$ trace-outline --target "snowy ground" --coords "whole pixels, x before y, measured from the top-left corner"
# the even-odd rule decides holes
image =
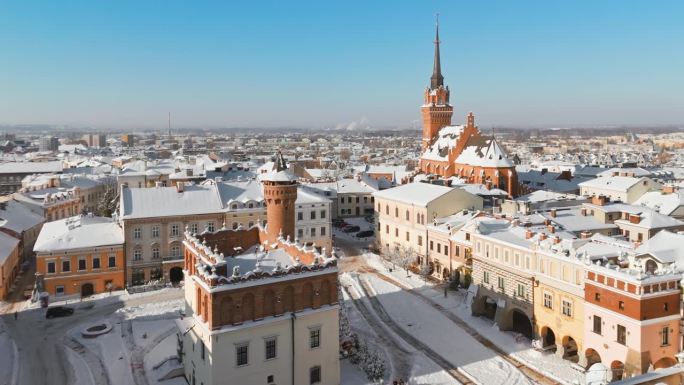
[[[425,302],[397,287],[372,275],[367,275],[360,279],[367,279],[375,291],[378,298],[392,319],[417,338],[428,345],[439,354],[479,383],[486,384],[530,384],[526,377],[516,368],[489,349],[485,347],[443,315]]]
[[[15,376],[17,375],[16,346],[14,342],[7,334],[2,319],[0,319],[0,385],[14,385],[16,381]]]
[[[118,310],[109,316],[80,325],[70,330],[69,336],[85,347],[87,354],[94,354],[104,367],[110,382],[123,385],[133,385],[146,382],[150,384],[181,385],[185,383],[185,379],[173,379],[161,382],[156,381],[165,374],[152,370],[155,366],[165,359],[176,354],[176,327],[173,320],[178,317],[184,303],[182,299],[157,302],[124,308]],[[113,327],[110,332],[95,338],[82,338],[81,331],[85,328],[107,322]],[[69,359],[75,370],[80,362]],[[93,371],[91,366],[89,373]]]
[[[416,350],[379,321],[373,318],[372,326],[357,309],[361,304],[352,305],[352,300],[347,293],[343,290],[344,304],[352,330],[358,334],[360,338],[373,347],[384,351],[387,371],[385,383],[390,383],[395,379],[403,379],[411,385],[425,385],[432,384],[437,385],[458,384],[458,382],[422,353]],[[343,360],[342,371],[342,384],[354,384],[359,382],[353,382],[360,374],[364,382],[359,383],[364,384],[368,382],[360,369],[353,371],[356,367]],[[371,307],[368,303],[368,299],[360,295],[361,290],[349,274],[342,274],[341,283],[351,288],[356,295],[361,298],[355,301],[363,301],[367,308]]]
[[[515,333],[511,332],[500,331],[490,319],[472,316],[469,307],[465,302],[463,291],[457,294],[451,291],[446,299],[443,290],[437,290],[429,282],[425,283],[422,278],[412,273],[409,278],[403,270],[389,272],[387,263],[375,254],[366,253],[367,262],[379,272],[400,282],[433,301],[465,322],[499,348],[526,365],[549,377],[566,384],[572,384],[575,380],[581,383],[585,383],[585,375],[573,367],[570,361],[560,358],[549,352],[543,353],[536,350],[532,347],[530,341],[517,339]]]

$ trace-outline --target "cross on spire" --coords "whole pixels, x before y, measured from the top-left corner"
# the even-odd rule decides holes
[[[431,77],[431,82],[430,89],[436,89],[443,85],[443,81],[444,79],[441,73],[440,53],[439,46],[440,42],[439,37],[439,15],[437,12],[436,17],[436,35],[434,43],[435,45],[434,58],[433,73]]]

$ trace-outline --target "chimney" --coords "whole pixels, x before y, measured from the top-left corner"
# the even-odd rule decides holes
[[[582,231],[580,234],[580,238],[583,239],[587,239],[591,238],[592,234],[591,232],[587,231]]]
[[[555,233],[555,226],[550,224],[547,227],[548,231],[551,233]]]
[[[561,242],[561,238],[559,236],[555,236],[553,240],[555,245],[556,244],[557,244]]]
[[[600,195],[596,196],[592,196],[592,204],[599,206],[604,206],[608,201],[608,197],[604,195]]]
[[[664,185],[662,188],[663,195],[664,194],[669,194],[674,193],[678,191],[678,187],[674,185]]]
[[[528,229],[527,231],[526,229],[525,235],[525,239],[529,239],[533,237],[534,236],[534,232]]]
[[[636,214],[631,214],[630,213],[629,218],[630,223],[635,224],[641,223],[640,222],[641,218],[640,215]]]
[[[555,218],[557,214],[557,213],[556,209],[552,209],[550,213],[551,217]]]
[[[547,237],[546,233],[542,233],[544,232],[540,233],[539,238],[540,241],[546,240],[547,238]]]
[[[587,216],[587,209],[583,207],[582,207],[580,211],[581,215],[583,216]]]
[[[176,183],[176,188],[178,193],[183,193],[184,191],[185,182],[180,181]]]

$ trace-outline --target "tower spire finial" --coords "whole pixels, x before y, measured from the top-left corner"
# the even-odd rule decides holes
[[[441,67],[439,46],[440,42],[439,37],[439,12],[436,15],[436,34],[434,43],[435,45],[433,73],[431,77],[431,84],[430,88],[434,89],[438,88],[443,85],[443,77],[441,73]]]

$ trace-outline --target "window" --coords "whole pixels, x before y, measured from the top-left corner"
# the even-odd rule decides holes
[[[626,344],[626,329],[625,327],[621,325],[617,325],[617,342],[624,345]]]
[[[160,257],[160,251],[158,247],[154,247],[153,249],[152,247],[152,259],[159,259]]]
[[[189,226],[189,230],[191,234],[197,234],[198,232],[198,224],[196,223],[191,223]]]
[[[520,297],[525,297],[525,287],[524,285],[519,283],[517,286],[517,295]]]
[[[316,328],[314,329],[310,329],[310,348],[312,349],[320,347],[320,332],[321,332],[320,328]]]
[[[320,213],[320,217],[321,219],[325,219],[326,217],[326,212],[325,210],[321,210]]]
[[[485,283],[489,283],[490,281],[490,275],[488,271],[484,271],[483,274],[483,282]]]
[[[56,272],[56,265],[54,261],[51,261],[47,263],[47,272],[48,274],[52,274]]]
[[[398,207],[395,207],[395,217],[399,218],[397,217],[399,217],[399,212]]]
[[[568,317],[572,317],[572,304],[570,301],[563,299],[562,302],[562,314]]]
[[[544,307],[548,309],[553,309],[553,295],[550,293],[544,293]]]
[[[312,228],[310,229],[311,233],[311,237],[315,237],[316,235],[316,228]]]
[[[315,366],[310,369],[310,384],[319,384],[321,381],[321,367],[319,366]]]
[[[208,232],[213,232],[215,231],[215,227],[214,222],[207,222],[206,228]]]
[[[600,335],[602,330],[602,322],[601,317],[594,315],[593,318],[593,332]]]
[[[311,211],[310,214],[310,218],[311,220],[315,220],[316,218],[316,213],[315,211]]]
[[[172,224],[171,227],[170,236],[174,237],[178,237],[180,234],[180,226],[177,224]]]
[[[320,231],[320,235],[323,236],[327,235],[326,234],[326,227],[321,227]]]
[[[301,238],[299,239],[303,238],[303,229],[299,228],[301,229],[298,229],[298,238]]]
[[[201,359],[204,360],[205,360],[206,356],[206,350],[205,345],[201,339],[198,341],[201,347],[200,352],[201,350]]]
[[[114,256],[109,256],[108,261],[108,267],[112,268],[116,267],[116,257]]]
[[[303,212],[298,212],[297,215],[297,219],[298,221],[302,221],[303,219]]]
[[[239,226],[239,223],[235,222],[232,223],[232,228],[233,230],[237,230]]]
[[[276,358],[277,352],[276,338],[270,338],[265,341],[265,359],[267,360]]]
[[[134,239],[140,239],[142,236],[142,231],[140,227],[135,227],[133,231],[133,235]]]
[[[70,261],[66,260],[64,261],[62,261],[62,272],[69,272],[70,270]]]
[[[625,305],[624,301],[619,301],[618,306],[620,311],[621,310],[625,310]]]
[[[661,346],[664,346],[669,345],[669,326],[665,326],[667,327],[663,327],[661,331]]]
[[[178,245],[173,245],[171,248],[171,255],[176,257],[181,255],[180,248]]]
[[[411,233],[407,232],[405,234],[406,241],[410,241],[410,234]]]
[[[431,240],[429,243],[429,249],[432,251],[434,248],[434,242]]]
[[[666,301],[663,305],[663,310],[667,312],[669,309],[668,303]]]
[[[78,270],[80,271],[82,270],[86,270],[86,260],[84,259],[79,259],[78,262]]]
[[[409,220],[410,216],[409,212],[410,211],[406,210],[406,214],[405,216],[407,221]]]
[[[499,289],[504,290],[505,286],[504,277],[498,277],[498,287]]]
[[[137,249],[135,250],[134,251],[134,258],[132,258],[136,261],[138,261],[142,260],[142,250],[138,249]]]
[[[398,237],[399,235],[399,229],[397,228],[395,228],[395,237]]]
[[[58,296],[64,295],[64,287],[63,285],[59,285],[55,287],[57,297]]]
[[[418,236],[418,245],[421,246],[422,246],[423,242],[422,241],[422,236]]]
[[[94,257],[92,260],[93,269],[100,269],[100,258],[98,257]]]
[[[437,252],[440,253],[441,253],[441,245],[439,242],[437,245]]]
[[[243,366],[248,364],[248,345],[241,345],[236,347],[236,365],[239,366]]]
[[[268,375],[267,378],[267,384],[271,384],[274,383],[274,375]]]
[[[595,301],[600,302],[601,295],[599,294],[601,293],[595,293]]]

